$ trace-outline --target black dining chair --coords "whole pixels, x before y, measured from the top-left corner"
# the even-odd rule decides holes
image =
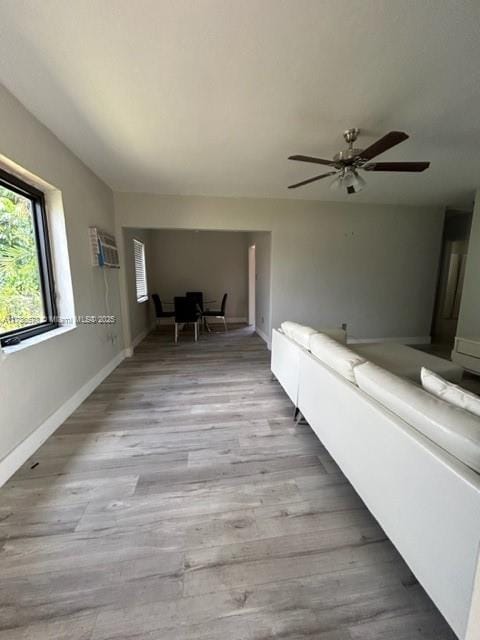
[[[203,292],[200,292],[186,292],[186,297],[193,299],[196,302],[197,306],[201,313],[200,324],[199,323],[200,328],[206,328],[206,321],[203,316],[204,308],[204,297]]]
[[[175,315],[174,311],[164,311],[161,300],[157,293],[151,295],[154,304],[155,310],[155,316],[157,320],[164,318],[171,318]]]
[[[176,345],[178,341],[178,325],[193,324],[194,326],[195,343],[198,339],[198,326],[201,315],[197,307],[197,303],[192,298],[186,297],[178,297],[174,297],[174,310],[175,329],[174,340]]]
[[[223,319],[224,327],[227,333],[227,326],[225,312],[226,314],[226,304],[228,295],[229,294],[225,293],[222,298],[221,309],[217,310],[212,310],[206,309],[203,313],[203,317],[206,321],[208,317],[213,317]],[[207,326],[208,328],[208,323]]]
[[[190,292],[186,292],[186,297],[195,300],[195,301],[199,308],[202,314],[204,310],[203,301],[203,292],[194,292],[188,291]]]

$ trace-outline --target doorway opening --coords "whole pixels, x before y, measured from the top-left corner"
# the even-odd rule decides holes
[[[472,219],[472,212],[453,210],[446,209],[442,246],[435,304],[431,330],[432,346],[439,351],[438,356],[443,351],[448,358],[453,347],[456,334],[465,274],[465,270]]]
[[[130,352],[153,330],[170,335],[173,341],[174,336],[175,298],[187,297],[187,292],[201,294],[204,314],[213,333],[225,333],[225,322],[228,328],[258,334],[269,346],[271,327],[271,231],[262,231],[206,229],[134,228],[123,228],[123,240],[126,266],[124,284],[125,289],[123,301],[126,320],[124,326],[124,340]],[[148,284],[147,300],[139,302],[136,288],[134,250],[134,239],[144,244],[146,280]],[[201,337],[203,341],[210,334],[206,331]],[[225,298],[224,315],[220,312]],[[188,332],[194,326],[186,324]]]
[[[255,305],[256,297],[256,246],[254,244],[248,247],[248,324],[255,328],[256,320],[256,303]]]

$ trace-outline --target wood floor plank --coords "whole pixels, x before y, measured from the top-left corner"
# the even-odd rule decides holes
[[[313,640],[454,640],[453,634],[372,516],[308,425],[293,423],[293,407],[278,383],[271,379],[268,349],[250,329],[238,327],[226,333],[216,331],[195,343],[185,334],[176,347],[169,332],[156,331],[137,347],[136,354],[117,368],[0,491],[0,640]]]
[[[347,619],[356,622],[398,615],[404,611],[431,609],[431,605],[419,591],[411,593],[395,579],[402,567],[398,561],[378,566],[312,576],[301,579],[266,584],[244,590],[231,590],[193,596],[172,602],[160,603],[156,612],[153,605],[132,606],[119,611],[110,610],[99,614],[94,636],[98,640],[110,637],[116,632],[134,634],[140,625],[148,632],[158,631],[166,629],[183,627],[187,621],[191,625],[206,626],[216,620],[237,619],[239,627],[254,626],[256,633],[260,636],[260,628],[267,622],[272,629],[285,630],[285,624],[295,625],[294,634],[306,632],[304,615],[308,617],[308,632],[315,631],[315,636],[335,632]]]
[[[9,482],[2,491],[2,505],[18,508],[33,508],[37,509],[45,505],[50,507],[58,504],[64,506],[72,506],[76,504],[84,504],[100,500],[106,500],[133,495],[140,475],[124,475],[117,474],[113,483],[111,478],[79,479],[67,475],[53,480],[47,477],[40,479],[16,479]]]
[[[297,486],[293,481],[277,483],[238,483],[232,484],[222,483],[193,485],[186,488],[181,486],[168,493],[164,491],[147,495],[137,494],[128,500],[107,502],[93,502],[88,505],[76,530],[100,529],[115,526],[133,525],[181,516],[213,515],[234,510],[243,510],[281,502],[290,502],[300,497]]]
[[[34,503],[19,505],[3,498],[3,491],[0,489],[0,540],[5,539],[51,535],[68,532],[73,532],[77,526],[86,508],[86,503],[71,505],[56,505],[44,504],[40,506]],[[2,557],[0,554],[0,566]]]

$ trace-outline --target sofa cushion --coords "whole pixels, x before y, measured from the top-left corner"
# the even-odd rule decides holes
[[[318,333],[310,337],[310,351],[321,361],[351,382],[355,383],[354,368],[367,361],[365,359],[354,352],[346,346],[338,342],[334,339],[322,333]]]
[[[386,342],[387,343],[369,343],[352,345],[352,349],[367,360],[400,376],[408,378],[420,384],[421,367],[425,366],[451,381],[459,383],[463,374],[463,369],[454,363],[449,361],[402,344]]]
[[[308,326],[303,325],[290,321],[284,321],[281,325],[282,331],[289,337],[306,349],[310,349],[309,348],[310,337],[318,332],[316,330]]]
[[[475,394],[464,389],[444,379],[440,376],[426,368],[422,366],[421,375],[422,386],[425,390],[453,405],[461,408],[480,417],[480,397]]]
[[[432,395],[413,383],[390,372],[372,363],[366,363],[355,368],[355,375],[357,383],[362,390],[428,438],[476,471],[480,473],[480,420],[475,416]]]
[[[346,333],[343,329],[339,328],[314,329],[314,328],[290,321],[284,321],[281,325],[283,333],[292,339],[306,349],[310,349],[310,338],[314,335],[320,332],[325,334],[331,337],[337,341],[344,344],[346,343]]]

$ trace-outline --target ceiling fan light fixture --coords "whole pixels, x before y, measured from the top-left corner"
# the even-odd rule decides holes
[[[344,186],[348,189],[348,187],[353,187],[355,183],[355,176],[354,171],[349,168],[348,167],[345,171],[343,182]]]
[[[343,173],[339,173],[330,184],[329,187],[332,190],[337,191],[341,189],[344,186],[343,181],[344,176]]]
[[[355,176],[355,181],[353,186],[355,190],[355,192],[359,192],[363,190],[366,186],[366,181],[356,172],[354,172]]]
[[[348,168],[345,172],[345,176],[343,180],[343,184],[346,188],[348,194],[357,193],[361,191],[365,188],[366,184],[365,180],[353,169]]]

